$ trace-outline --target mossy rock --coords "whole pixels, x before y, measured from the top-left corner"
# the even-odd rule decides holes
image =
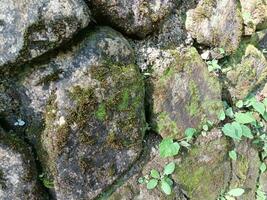
[[[251,1],[244,0],[240,0],[241,5],[242,9],[242,13],[243,19],[245,25],[244,30],[244,34],[247,35],[251,35],[257,30],[267,29],[267,5],[265,0],[249,0]]]
[[[230,182],[230,188],[242,188],[246,191],[245,192],[239,199],[246,200],[250,200],[255,198],[255,196],[259,175],[259,167],[261,162],[257,150],[253,148],[253,147],[250,143],[250,141],[242,141],[240,142],[236,142],[236,149],[238,156],[237,160],[236,161],[232,161],[232,178]]]
[[[142,149],[142,142],[145,130],[144,97],[145,93],[143,78],[134,62],[133,50],[125,38],[119,33],[107,27],[99,27],[87,33],[84,39],[78,44],[73,46],[69,51],[60,53],[48,63],[43,65],[33,66],[32,70],[26,71],[20,78],[23,85],[27,90],[31,102],[29,106],[34,112],[34,116],[41,115],[39,123],[42,127],[37,150],[45,173],[49,179],[54,181],[56,197],[60,199],[93,199],[109,186],[132,165],[139,156]],[[57,78],[48,79],[53,73],[57,73]],[[35,133],[26,133],[30,136]]]
[[[149,94],[148,99],[151,103],[153,129],[163,137],[172,137],[178,139],[183,137],[185,129],[189,127],[200,129],[207,120],[213,121],[214,123],[218,123],[217,114],[223,107],[221,99],[221,86],[218,80],[210,73],[208,71],[206,63],[203,61],[195,48],[189,48],[180,53],[173,51],[174,61],[167,67],[165,69],[162,74],[158,73],[156,68],[153,72],[157,75],[151,78],[151,87],[148,94]]]
[[[192,9],[187,12],[186,27],[187,31],[191,34],[192,37],[196,39],[198,43],[212,47],[216,47],[223,48],[228,55],[235,52],[238,47],[241,40],[243,26],[242,25],[243,22],[241,12],[239,8],[238,3],[234,0],[201,0],[195,9]]]
[[[206,199],[212,200],[217,198],[221,192],[225,190],[231,177],[231,167],[230,162],[227,158],[229,148],[229,144],[227,140],[223,138],[221,132],[215,129],[208,134],[207,137],[200,136],[195,146],[190,150],[188,154],[184,155],[181,161],[175,165],[177,165],[173,177],[176,183],[180,184],[185,191],[188,197],[193,200]]]
[[[228,65],[233,67],[226,75],[229,87],[230,93],[234,102],[237,100],[243,99],[249,95],[254,94],[259,91],[263,88],[266,82],[267,74],[267,62],[262,52],[258,50],[255,46],[249,44],[244,46],[245,51],[239,64],[233,64],[229,63]]]

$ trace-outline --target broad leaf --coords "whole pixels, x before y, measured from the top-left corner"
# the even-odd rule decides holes
[[[266,171],[266,167],[267,168],[265,163],[261,163],[260,168],[261,173],[264,173]]]
[[[196,132],[196,129],[192,128],[188,128],[185,130],[185,134],[186,138],[188,141],[191,140]]]
[[[231,107],[227,109],[225,113],[226,115],[227,116],[231,118],[234,118],[234,113],[232,108]]]
[[[151,190],[155,188],[157,186],[158,182],[158,180],[156,179],[152,179],[148,181],[150,182],[147,183],[147,189]]]
[[[249,127],[245,125],[241,125],[242,129],[242,135],[248,138],[253,139],[253,136],[250,128]]]
[[[158,171],[154,169],[152,169],[150,173],[150,176],[156,179],[160,179],[160,175]]]
[[[248,124],[256,121],[256,119],[254,117],[252,112],[243,113],[239,112],[240,113],[236,113],[235,116],[235,120],[239,123],[244,124]]]
[[[227,194],[234,197],[238,197],[242,195],[245,191],[244,189],[240,188],[234,188],[236,189],[231,189]]]
[[[218,119],[221,121],[225,120],[226,116],[226,115],[223,109],[221,110],[220,111],[218,115]]]
[[[175,164],[176,163],[172,162],[168,164],[164,167],[164,173],[165,175],[169,175],[173,173],[175,169]]]
[[[253,108],[259,113],[262,115],[264,115],[266,108],[265,110],[265,105],[263,103],[255,101],[255,102],[252,103]]]
[[[171,186],[168,184],[169,183],[164,180],[161,180],[161,188],[164,193],[168,195],[170,195],[172,191]]]
[[[230,137],[234,139],[240,140],[241,139],[236,132],[237,132],[235,129],[235,128],[232,124],[228,123],[224,125],[222,129],[222,130],[224,134],[225,135]]]
[[[169,157],[177,155],[179,151],[180,147],[180,146],[177,142],[173,142],[173,140],[171,139],[163,139],[159,146],[160,156],[166,158],[164,157]]]

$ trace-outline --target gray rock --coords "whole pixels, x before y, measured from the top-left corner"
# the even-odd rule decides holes
[[[109,186],[136,161],[141,151],[145,124],[144,109],[144,86],[142,77],[134,63],[133,51],[128,42],[118,33],[109,28],[97,28],[95,31],[89,32],[83,41],[64,53],[60,53],[46,64],[35,66],[20,79],[30,100],[29,109],[33,111],[34,120],[38,120],[44,126],[39,140],[42,148],[38,148],[40,158],[45,169],[48,178],[54,180],[57,199],[93,199]],[[37,133],[36,129],[29,127],[28,132],[29,137]]]
[[[245,35],[249,35],[253,34],[256,30],[261,30],[267,28],[267,7],[266,0],[240,0],[241,5],[242,9],[242,14],[243,20],[245,25],[244,32]]]
[[[113,1],[105,0],[87,0],[91,9],[93,14],[98,21],[103,22],[122,31],[123,33],[137,37],[143,38],[147,35],[152,32],[157,28],[159,23],[169,14],[174,6],[174,0],[147,0],[143,1],[139,0],[117,0]]]
[[[43,200],[48,199],[48,196],[46,195],[38,182],[37,177],[38,177],[36,168],[31,151],[24,142],[14,136],[10,136],[3,132],[3,131],[0,127],[0,200],[19,200],[23,199],[36,200]]]
[[[236,199],[245,200],[250,200],[255,198],[255,195],[258,181],[259,173],[259,167],[261,162],[259,156],[258,151],[252,147],[252,146],[249,141],[243,141],[239,143],[237,141],[236,144],[236,150],[238,155],[238,159],[236,161],[232,161],[232,178],[230,182],[230,188],[244,188],[246,192],[240,197]]]
[[[151,120],[153,129],[163,137],[172,137],[178,139],[184,138],[184,132],[188,127],[199,129],[209,120],[216,124],[218,121],[217,113],[224,107],[221,100],[221,87],[218,79],[208,72],[207,66],[195,48],[185,48],[187,49],[173,50],[169,50],[170,62],[165,64],[167,66],[154,67],[152,68],[153,72],[149,79],[148,97],[151,107]]]
[[[230,62],[228,63],[233,69],[226,74],[229,86],[229,91],[231,95],[234,102],[238,100],[242,100],[250,94],[255,94],[261,90],[264,86],[266,82],[267,72],[267,62],[262,52],[258,50],[254,45],[248,44],[250,45],[245,45],[244,49],[245,51],[243,56],[241,55],[242,58],[240,63],[236,65]]]
[[[87,26],[90,20],[90,13],[86,4],[81,0],[67,0],[63,1],[57,0],[1,0],[0,5],[0,66],[11,64],[19,64],[22,62],[30,60],[58,46],[63,42],[71,38],[79,30]]]
[[[222,136],[221,130],[214,129],[208,133],[207,136],[198,136],[196,143],[188,153],[189,154],[184,155],[181,161],[176,164],[176,169],[174,173],[173,177],[176,183],[180,184],[183,190],[185,190],[189,200],[198,200],[203,199],[212,200],[217,199],[221,192],[226,190],[228,183],[231,179],[231,165],[230,160],[227,159],[227,156],[230,145],[226,138]]]
[[[242,25],[243,21],[242,19],[241,12],[238,7],[237,1],[233,0],[201,0],[196,8],[192,9],[187,12],[186,28],[192,37],[196,39],[198,43],[210,46],[215,47],[223,48],[228,55],[235,51],[238,47],[241,39],[242,33]]]

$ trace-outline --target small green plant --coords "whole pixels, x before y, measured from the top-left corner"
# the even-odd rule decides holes
[[[161,173],[155,169],[152,169],[149,176],[147,176],[139,178],[138,182],[141,184],[145,183],[148,190],[152,190],[156,188],[158,186],[160,186],[161,190],[167,195],[170,195],[172,191],[173,183],[172,179],[169,177],[175,170],[175,163],[173,162],[171,162],[165,166],[163,172]]]
[[[54,188],[54,184],[52,179],[51,181],[47,176],[46,174],[41,174],[40,173],[39,178],[42,182],[45,187],[48,188]]]
[[[221,70],[221,66],[218,64],[218,60],[214,59],[212,61],[208,61],[207,64],[208,64],[208,68],[209,72],[220,70]]]

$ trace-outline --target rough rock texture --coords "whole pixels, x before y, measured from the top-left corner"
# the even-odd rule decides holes
[[[156,68],[150,77],[149,100],[152,110],[152,121],[154,130],[159,133],[163,137],[172,137],[178,139],[183,137],[185,129],[189,127],[200,128],[208,120],[213,121],[214,123],[218,122],[217,118],[217,114],[223,107],[221,99],[221,87],[216,77],[214,77],[209,73],[206,65],[202,60],[195,48],[188,48],[180,52],[175,50],[171,51],[172,55],[172,59],[169,65],[165,68]]]
[[[238,7],[236,0],[201,0],[196,8],[188,11],[186,21],[186,30],[190,33],[192,37],[196,39],[198,43],[209,46],[223,48],[227,54],[234,52],[238,47],[239,43],[241,39],[242,31],[242,19],[241,12]]]
[[[31,151],[29,147],[23,142],[19,139],[14,136],[7,135],[0,127],[0,200],[18,200],[22,199],[39,200],[45,200],[49,198],[46,196],[39,184],[37,178],[37,173],[35,165]]]
[[[267,1],[265,0],[249,0],[251,1],[245,0],[240,0],[241,5],[242,9],[242,14],[245,26],[245,31],[244,29],[245,35],[250,35],[256,31],[257,30],[259,30],[267,28]]]
[[[85,39],[65,53],[60,53],[57,57],[46,64],[33,67],[29,72],[25,72],[25,78],[21,76],[21,81],[30,100],[30,107],[33,111],[34,121],[41,115],[40,123],[44,123],[44,129],[40,138],[43,151],[38,147],[39,154],[47,172],[54,180],[57,199],[91,199],[97,196],[119,176],[129,168],[138,157],[142,147],[142,140],[145,126],[144,109],[144,86],[142,78],[137,68],[133,63],[134,59],[132,50],[127,41],[118,33],[109,28],[99,28],[88,33]],[[30,131],[36,131],[33,127]],[[37,134],[34,132],[27,135]]]
[[[0,66],[12,63],[15,64],[20,64],[25,61],[30,60],[58,46],[64,41],[71,38],[79,30],[87,26],[90,20],[90,13],[86,4],[81,0],[67,0],[63,1],[57,0],[19,0],[21,1],[13,0],[1,0],[0,5]]]
[[[267,62],[263,54],[257,48],[252,45],[246,45],[245,50],[245,52],[240,63],[240,64],[235,65],[232,70],[227,73],[227,78],[229,82],[228,84],[230,85],[229,90],[232,97],[234,101],[237,99],[243,99],[248,95],[251,93],[255,93],[260,90],[259,89],[263,87],[266,82],[267,72]]]
[[[253,148],[249,141],[243,141],[239,143],[236,143],[236,151],[238,155],[238,159],[236,161],[232,161],[232,178],[230,182],[230,188],[236,188],[240,187],[245,189],[246,192],[239,198],[237,199],[244,200],[250,200],[255,198],[255,194],[259,175],[259,171],[260,161],[257,150],[253,149]]]
[[[159,187],[151,191],[146,189],[146,184],[140,184],[137,182],[138,178],[143,177],[150,174],[151,169],[156,169],[162,171],[165,165],[169,163],[172,159],[163,159],[159,156],[157,147],[160,141],[159,139],[152,134],[151,133],[146,142],[146,149],[144,157],[143,155],[144,162],[140,162],[138,172],[131,176],[129,180],[125,181],[107,200],[134,200],[132,199],[139,200],[186,200],[186,198],[182,191],[176,183],[174,186],[172,195],[167,196],[161,192]],[[174,159],[178,162],[179,158]]]
[[[230,162],[227,158],[228,151],[229,147],[229,142],[224,138],[219,130],[213,129],[206,137],[200,136],[197,140],[196,145],[184,156],[179,164],[178,163],[173,177],[176,183],[180,184],[186,193],[190,200],[201,200],[207,199],[211,200],[215,199],[219,196],[221,191],[225,190],[231,177],[231,167]]]
[[[112,26],[120,30],[126,34],[138,37],[143,38],[148,34],[154,31],[157,27],[160,22],[170,13],[173,8],[175,4],[173,0],[119,0],[112,1],[106,0],[87,0],[94,16],[95,16],[96,20]]]

